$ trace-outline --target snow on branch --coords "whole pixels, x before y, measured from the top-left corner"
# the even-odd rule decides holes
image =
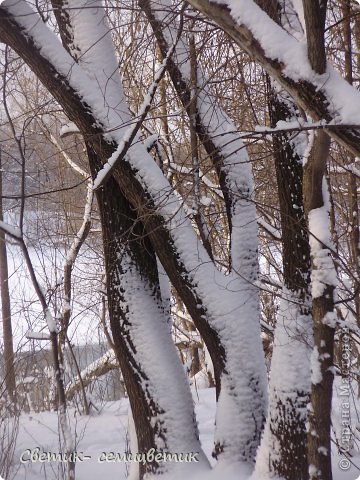
[[[39,71],[40,79],[46,84],[51,75],[55,76],[55,81],[58,94],[64,101],[63,85],[67,83],[72,91],[72,101],[76,96],[76,102],[85,108],[90,106],[92,113],[96,119],[93,129],[99,128],[108,129],[119,122],[118,115],[104,106],[104,99],[94,78],[86,73],[84,69],[79,66],[61,44],[59,39],[44,23],[36,12],[23,0],[5,0],[0,6],[0,41],[11,46],[17,51],[25,50],[36,56],[38,61],[41,56],[42,67],[48,72]],[[28,61],[32,60],[31,55]]]
[[[135,124],[126,131],[122,140],[119,144],[117,149],[98,173],[94,181],[93,186],[94,191],[101,187],[107,180],[111,176],[113,171],[125,156],[143,123],[151,107],[152,101],[155,95],[157,88],[165,73],[169,60],[175,51],[176,45],[180,36],[182,28],[179,28],[178,32],[178,36],[172,47],[163,61],[155,75],[154,81],[151,85],[139,111],[138,118]]]
[[[64,138],[70,135],[80,133],[79,129],[78,128],[73,122],[69,122],[69,123],[62,125],[61,129],[60,130],[60,137],[63,138]]]
[[[0,229],[17,241],[20,245],[25,258],[26,263],[28,268],[33,285],[36,292],[41,303],[45,319],[47,323],[50,332],[56,332],[56,323],[48,307],[46,300],[45,295],[39,283],[34,269],[30,257],[28,250],[23,237],[21,230],[17,227],[12,226],[3,221],[0,221]]]
[[[78,390],[87,386],[95,379],[105,374],[114,369],[118,368],[118,364],[113,350],[110,349],[98,359],[93,362],[81,371],[81,379],[78,377],[73,380],[67,384],[65,390],[67,399],[70,400],[72,399]]]
[[[308,51],[306,43],[298,41],[278,25],[252,0],[188,0],[191,5],[213,20],[231,36],[239,46],[264,68],[271,77],[275,79],[287,90],[294,100],[316,120],[324,119],[327,123],[355,125],[357,129],[351,128],[339,129],[335,127],[328,130],[330,135],[355,155],[360,156],[360,92],[340,76],[329,63],[324,74],[317,74],[312,70],[308,57]]]
[[[349,124],[339,123],[339,124],[332,122],[329,123],[324,120],[321,120],[317,122],[303,122],[301,118],[297,117],[294,121],[279,121],[275,128],[271,128],[264,126],[259,125],[255,127],[255,130],[251,131],[244,131],[240,134],[242,139],[247,139],[263,135],[269,135],[283,133],[293,133],[305,131],[322,130],[343,129],[355,129],[360,128],[360,124]]]
[[[26,333],[26,337],[27,339],[40,340],[45,340],[49,341],[50,339],[50,337],[48,333],[42,332],[29,331]]]
[[[89,184],[87,190],[87,194],[85,206],[84,211],[83,222],[72,243],[67,253],[65,264],[72,266],[82,245],[84,242],[89,232],[91,224],[91,215],[93,199],[93,190],[89,181]]]
[[[54,135],[51,133],[49,133],[49,139],[58,150],[58,152],[62,155],[65,160],[74,171],[83,177],[87,179],[89,178],[89,176],[78,164],[74,162],[71,158],[65,151],[58,142]]]
[[[135,141],[127,155],[114,171],[114,177],[132,205],[137,211],[139,218],[146,217],[150,240],[155,236],[160,241],[156,252],[169,274],[174,285],[185,285],[189,293],[186,306],[206,336],[211,328],[226,352],[227,362],[226,375],[222,375],[217,424],[219,441],[230,437],[232,446],[227,455],[233,460],[239,457],[239,452],[247,451],[251,459],[255,454],[265,408],[266,380],[260,337],[260,328],[258,320],[253,322],[248,310],[256,299],[256,285],[249,289],[249,278],[239,280],[239,276],[232,272],[226,275],[214,265],[181,206],[170,184],[143,145]],[[5,0],[6,8],[0,5],[0,40],[4,39],[21,55],[25,56],[28,63],[63,107],[69,118],[76,121],[83,134],[87,136],[90,145],[103,161],[110,156],[124,136],[113,128],[114,124],[108,120],[109,111],[105,109],[96,84],[73,60],[61,46],[57,38],[47,28],[23,0]],[[243,409],[244,405],[249,405],[254,422],[244,430],[242,418],[228,414],[229,408]],[[122,124],[127,122],[128,109],[125,102],[120,109],[125,112]],[[256,214],[250,217],[253,236],[256,229]],[[256,246],[252,241],[251,248],[255,251]],[[253,268],[248,261],[247,269]],[[169,256],[173,264],[170,269]],[[254,400],[248,404],[249,397]],[[243,221],[248,222],[249,215]],[[244,374],[248,380],[244,383]],[[232,392],[239,392],[238,396]]]
[[[21,230],[17,227],[10,225],[3,221],[0,221],[0,229],[2,230],[8,235],[17,241],[19,241],[19,243],[22,239],[22,235]]]
[[[277,228],[275,228],[270,224],[260,217],[258,217],[257,220],[258,225],[264,229],[274,240],[281,240],[282,238],[281,234]]]
[[[217,196],[223,199],[223,194],[221,190],[218,185],[219,184],[214,183],[205,173],[204,174],[200,168],[199,171],[199,176],[205,185],[212,191],[217,194]],[[172,171],[177,172],[184,175],[191,175],[193,174],[192,169],[182,164],[178,164],[174,162],[170,161],[169,166],[169,167]]]
[[[343,173],[347,172],[352,174],[359,178],[360,178],[360,169],[355,165],[347,165],[345,166],[339,166],[336,171],[339,173]]]

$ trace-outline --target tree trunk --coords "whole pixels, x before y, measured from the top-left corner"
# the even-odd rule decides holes
[[[348,175],[349,220],[350,238],[350,255],[353,272],[355,279],[353,287],[354,289],[354,299],[356,319],[356,323],[360,328],[360,237],[360,233],[358,191],[358,184],[357,177],[351,170]],[[343,30],[345,54],[345,77],[349,84],[353,85],[353,53],[351,31],[351,14],[352,12],[350,0],[343,0],[342,4],[343,22]],[[355,158],[351,153],[348,157],[347,162],[350,165],[354,164]],[[360,376],[358,376],[358,395],[360,398]],[[360,367],[360,352],[357,356],[358,369]],[[360,47],[360,40],[358,44]]]
[[[311,334],[312,327],[309,298],[310,270],[310,252],[303,201],[302,180],[303,175],[302,160],[305,148],[304,143],[300,145],[299,136],[284,132],[273,136],[273,152],[277,181],[281,221],[284,289],[277,318],[275,331],[269,390],[269,411],[256,466],[258,472],[265,475],[269,472],[287,480],[304,480],[308,478],[307,446],[307,407],[310,395],[310,374],[308,338]],[[284,91],[267,76],[267,86],[268,108],[271,128],[275,128],[278,121],[290,121],[297,117],[296,107]],[[258,4],[277,24],[281,25],[281,10],[277,1],[257,0]],[[283,372],[280,376],[279,369]]]
[[[111,177],[105,185],[96,191],[102,226],[110,322],[115,351],[128,393],[137,436],[138,453],[144,456],[144,461],[139,463],[139,475],[141,479],[146,473],[159,473],[180,468],[182,464],[155,460],[155,455],[145,457],[152,451],[159,454],[167,452],[176,453],[199,452],[199,465],[207,467],[208,463],[200,447],[190,391],[168,329],[166,311],[161,294],[156,256],[148,238],[142,221],[123,194],[115,180]],[[117,117],[117,109],[124,100],[119,77],[116,70],[116,60],[113,54],[111,41],[103,36],[108,29],[101,4],[97,2],[98,9],[88,14],[84,2],[79,1],[76,5],[79,11],[64,18],[58,13],[63,39],[68,50],[89,75],[97,79],[101,96],[108,107],[116,116],[116,125],[110,113],[107,119],[110,128],[128,120],[127,105],[123,105],[121,112],[124,116]],[[94,180],[103,165],[103,158],[87,142],[87,151],[91,172]],[[106,67],[102,72],[93,62],[92,47],[109,56]],[[82,36],[84,21],[93,32],[90,46]],[[172,383],[174,378],[178,379],[174,388]],[[112,60],[114,65],[107,69]]]
[[[196,149],[195,130],[199,140],[212,161],[223,194],[230,237],[229,264],[233,277],[230,288],[237,297],[237,314],[231,326],[233,334],[220,337],[221,345],[228,354],[224,357],[223,369],[228,373],[231,383],[239,372],[230,370],[229,365],[237,363],[248,385],[257,399],[256,414],[256,422],[247,439],[242,423],[237,424],[234,417],[231,422],[222,422],[224,411],[222,406],[223,398],[218,404],[217,424],[214,455],[225,461],[233,462],[236,456],[252,463],[258,446],[265,416],[266,390],[265,368],[259,328],[260,313],[259,308],[259,293],[256,284],[258,277],[258,235],[256,223],[256,209],[254,199],[254,184],[250,160],[237,128],[209,91],[200,65],[196,65],[196,103],[194,99],[194,54],[190,52],[184,38],[180,37],[175,53],[168,66],[168,71],[174,87],[190,119],[191,128],[191,139],[194,153]],[[177,25],[175,20],[169,23],[168,19],[172,11],[171,3],[167,0],[155,3],[149,0],[140,0],[139,4],[150,22],[161,53],[165,57],[176,37]],[[239,417],[245,419],[245,409],[250,417],[254,415],[254,405],[241,400],[241,394],[236,400]],[[222,379],[219,375],[216,359],[214,366],[218,398]],[[214,362],[212,346],[208,344],[208,337],[202,335]],[[211,259],[211,250],[200,230],[203,243]],[[202,334],[198,319],[188,308],[196,326]],[[251,351],[239,348],[240,343],[253,345]],[[244,435],[241,439],[237,433],[239,429],[244,430]],[[232,341],[238,337],[238,343]]]
[[[15,363],[13,345],[13,339],[11,315],[11,307],[9,289],[9,283],[7,255],[6,240],[6,236],[4,231],[0,229],[0,273],[1,291],[2,318],[3,330],[4,352],[3,358],[4,362],[5,385],[7,393],[11,401],[15,405],[16,403],[16,386]],[[4,221],[3,210],[3,175],[1,149],[0,150],[0,221]]]
[[[318,132],[315,136],[312,149],[304,169],[304,200],[305,210],[308,216],[312,267],[312,311],[314,323],[314,348],[312,360],[312,381],[310,423],[308,439],[309,449],[309,464],[313,466],[310,472],[310,478],[331,479],[331,409],[333,374],[332,370],[333,362],[334,329],[336,324],[336,319],[334,311],[334,291],[336,284],[336,274],[331,255],[329,205],[327,186],[324,177],[330,142],[329,137],[323,132]],[[325,230],[319,229],[319,225]]]
[[[135,211],[122,194],[114,179],[110,179],[105,186],[97,191],[97,197],[102,223],[110,323],[115,351],[123,376],[129,398],[137,435],[138,453],[145,454],[153,449],[158,453],[178,453],[199,452],[198,457],[201,467],[206,468],[208,464],[200,446],[189,387],[169,331],[164,307],[162,301],[157,266],[157,260],[143,225],[136,215]],[[162,473],[167,469],[182,468],[181,464],[175,462],[161,463],[151,459],[139,465],[141,479],[148,472]],[[88,155],[94,178],[101,165],[97,155],[88,146]]]
[[[312,147],[304,169],[304,201],[305,211],[308,217],[312,270],[311,277],[312,299],[312,309],[314,324],[314,348],[312,356],[312,373],[311,406],[309,418],[308,453],[311,479],[331,480],[332,476],[331,455],[331,405],[332,401],[334,333],[336,324],[336,315],[334,311],[334,292],[336,284],[336,273],[331,254],[330,204],[327,183],[324,178],[331,140],[325,132],[320,131],[314,134]],[[303,0],[307,37],[309,61],[315,72],[322,75],[326,67],[326,60],[324,44],[324,35],[326,11],[326,1],[320,2],[314,2],[310,0]]]
[[[117,166],[114,176],[121,190],[143,224],[154,248],[172,283],[177,290],[206,344],[213,362],[219,399],[217,421],[217,441],[229,462],[242,461],[252,465],[259,442],[265,414],[265,369],[260,337],[258,289],[254,283],[257,273],[257,256],[256,219],[253,213],[253,195],[252,178],[246,174],[244,178],[244,185],[235,181],[235,187],[244,189],[245,199],[240,199],[239,206],[244,202],[247,208],[241,224],[249,226],[250,233],[243,229],[237,229],[247,241],[242,244],[239,235],[237,255],[241,258],[241,251],[246,253],[244,277],[239,279],[237,274],[225,275],[215,267],[196,235],[172,188],[140,142],[134,142],[126,157]],[[109,125],[108,119],[113,107],[102,108],[104,92],[98,90],[98,81],[91,81],[98,74],[104,77],[104,71],[90,61],[84,61],[84,71],[61,49],[61,57],[47,54],[47,45],[43,45],[39,35],[50,34],[36,16],[14,14],[19,8],[22,13],[30,7],[21,1],[14,6],[0,7],[0,27],[0,39],[5,40],[29,63],[35,72],[64,108],[70,120],[75,122],[87,141],[102,162],[107,162],[121,142],[118,125],[126,125],[130,119],[125,102],[114,113],[117,123]],[[111,38],[105,32],[98,41],[91,40],[98,50],[102,40]],[[237,414],[232,417],[228,413],[229,405]],[[105,81],[106,88],[114,87],[111,82]],[[118,70],[116,66],[111,69],[110,77]],[[234,160],[229,158],[229,168],[234,165]],[[79,10],[90,15],[90,9]],[[243,295],[238,293],[244,286]],[[26,25],[21,23],[26,16]],[[76,19],[80,21],[77,10]],[[250,168],[248,161],[244,165]]]
[[[284,287],[275,329],[269,393],[269,410],[264,434],[258,456],[256,468],[258,473],[265,475],[269,472],[287,480],[304,480],[308,478],[307,446],[307,407],[310,395],[310,374],[308,337],[311,336],[311,318],[309,298],[310,266],[310,255],[302,192],[302,151],[294,141],[291,134],[282,133],[273,136],[273,151],[277,179],[282,233]],[[297,115],[290,99],[282,100],[276,89],[268,78],[268,100],[271,128],[275,127],[278,121],[289,121]]]

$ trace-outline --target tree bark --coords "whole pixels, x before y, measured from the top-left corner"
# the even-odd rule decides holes
[[[128,394],[136,430],[139,453],[144,455],[153,449],[158,452],[179,452],[198,451],[201,465],[208,465],[199,443],[197,428],[194,417],[191,395],[167,326],[166,311],[162,300],[156,257],[141,220],[121,191],[115,180],[111,177],[96,193],[101,217],[104,247],[109,316],[115,352],[121,369]],[[86,58],[88,46],[84,43],[77,45],[79,22],[81,11],[75,17],[59,18],[59,24],[67,49],[92,77],[93,71],[92,58]],[[93,42],[101,49],[102,26],[107,28],[100,3],[98,9],[87,20],[93,29]],[[139,474],[141,479],[147,473],[158,473],[180,467],[175,464],[160,463],[153,458],[139,463]],[[94,180],[102,167],[104,160],[87,142],[87,151],[91,172]],[[109,109],[113,108],[113,98],[108,99],[105,85],[99,85]],[[174,377],[178,379],[173,396],[169,392],[169,386]],[[118,101],[121,101],[122,91],[119,84]],[[114,75],[109,82],[117,81],[116,73],[110,72]],[[104,82],[109,80],[106,76],[109,72],[105,71]],[[113,52],[108,51],[109,59]],[[180,428],[183,421],[186,427]],[[77,6],[82,9],[81,1]]]
[[[353,269],[353,273],[355,277],[354,286],[354,299],[356,319],[356,323],[360,328],[360,237],[360,233],[358,191],[358,182],[357,177],[353,172],[349,172],[348,177],[349,216],[350,238],[350,256]],[[351,30],[351,4],[350,0],[342,0],[343,26],[343,31],[345,54],[345,77],[349,84],[353,85],[353,54]],[[355,157],[351,153],[346,161],[351,165],[355,161]],[[358,378],[358,397],[360,397],[360,375]],[[358,367],[360,369],[360,353],[358,353],[357,359]],[[360,47],[360,40],[358,44]]]
[[[312,311],[314,323],[314,347],[312,367],[313,371],[312,378],[310,421],[308,440],[308,452],[309,464],[313,466],[309,478],[332,479],[331,460],[331,411],[333,376],[333,358],[335,317],[334,308],[334,295],[335,285],[332,280],[331,269],[335,270],[327,244],[320,239],[319,246],[315,244],[317,236],[313,231],[314,226],[309,220],[309,229],[311,249],[312,271]],[[323,208],[323,215],[329,216],[328,207],[325,202],[327,185],[324,179],[327,158],[329,153],[330,139],[324,132],[318,132],[315,137],[313,147],[304,169],[304,200],[305,210],[309,218],[315,210],[319,212]],[[322,291],[318,292],[318,281],[322,283]]]
[[[311,406],[309,418],[308,451],[308,457],[310,468],[310,478],[331,480],[332,476],[331,455],[331,412],[333,377],[333,366],[334,334],[336,322],[336,316],[334,312],[334,294],[336,273],[329,249],[330,245],[323,240],[330,233],[330,209],[327,184],[324,178],[330,145],[330,139],[324,131],[315,133],[312,147],[304,169],[304,200],[305,210],[308,217],[311,252],[312,272],[312,309],[314,324],[314,347],[312,359],[312,373]],[[326,66],[326,59],[324,43],[324,35],[326,11],[326,1],[315,1],[303,0],[308,47],[309,60],[314,71],[319,74],[324,74]],[[318,215],[328,224],[329,232],[318,231]]]
[[[252,276],[242,279],[235,275],[225,275],[218,271],[197,238],[176,197],[144,147],[139,143],[135,143],[128,152],[128,156],[117,166],[114,176],[121,190],[143,224],[152,244],[172,283],[179,293],[205,342],[213,361],[217,391],[221,407],[217,418],[217,430],[221,447],[231,461],[253,462],[259,442],[264,419],[265,395],[265,377],[258,316],[250,322],[250,312],[253,319],[252,305],[257,302],[257,287]],[[80,95],[74,86],[82,74],[73,62],[61,53],[70,63],[70,71],[63,71],[59,65],[56,69],[57,57],[44,56],[44,49],[40,52],[36,17],[33,29],[20,23],[23,16],[14,15],[6,8],[0,7],[1,39],[9,43],[25,60],[63,107],[70,120],[75,122],[82,133],[88,145],[105,164],[117,148],[117,141],[106,136],[106,123],[102,125],[102,116],[92,114],[93,96]],[[256,237],[247,235],[247,243],[238,246],[248,251],[245,264],[252,272],[256,270],[253,254],[257,246]],[[243,422],[249,419],[242,405],[251,410],[251,429],[242,429]],[[230,403],[239,415],[230,418],[224,407]],[[252,236],[256,230],[255,218],[243,220],[252,230]],[[19,3],[14,8],[26,9],[26,4]],[[239,299],[238,291],[244,287],[244,295]],[[75,73],[76,81],[72,83],[71,71]],[[89,77],[85,75],[84,82],[89,85]],[[250,196],[252,192],[250,187],[246,191]],[[249,302],[244,302],[245,295]],[[251,404],[246,400],[251,397]],[[146,158],[146,169],[143,163]],[[96,84],[93,91],[97,92]]]
[[[259,474],[265,475],[269,472],[287,480],[306,480],[308,476],[307,445],[307,407],[310,396],[310,365],[306,360],[309,356],[308,338],[312,329],[309,295],[310,273],[310,252],[303,200],[302,181],[303,174],[302,159],[305,147],[299,147],[299,137],[289,133],[283,132],[273,136],[273,154],[277,181],[281,223],[281,230],[284,289],[277,318],[275,330],[269,390],[269,411],[259,452],[256,468]],[[297,117],[296,107],[286,93],[267,75],[267,95],[270,127],[274,129],[279,121],[290,121]],[[279,25],[281,25],[281,9],[277,1],[257,0],[257,4]],[[278,367],[284,371],[288,381],[283,381],[277,374]]]
[[[156,257],[143,225],[137,217],[136,212],[122,194],[115,180],[111,178],[97,193],[97,197],[102,223],[110,322],[115,351],[123,376],[129,398],[137,435],[138,452],[145,454],[153,448],[158,452],[173,452],[184,453],[197,450],[201,464],[208,464],[199,444],[197,429],[192,410],[192,402],[185,375],[177,355],[169,333],[162,303],[158,274]],[[158,463],[154,460],[139,465],[141,479],[146,473],[163,472],[169,465]],[[94,178],[102,164],[97,155],[88,146],[88,155]],[[170,397],[174,400],[170,403],[166,391],[170,386],[176,392]],[[174,389],[173,377],[178,380]],[[180,423],[186,425],[185,429],[180,427]]]
[[[208,88],[200,65],[196,65],[196,103],[194,99],[194,56],[185,41],[185,37],[181,37],[168,67],[168,71],[174,87],[190,119],[193,151],[196,151],[194,131],[212,161],[224,199],[230,236],[229,265],[234,277],[231,288],[238,297],[239,306],[237,312],[237,318],[233,320],[233,338],[238,337],[241,342],[248,345],[250,336],[253,347],[245,356],[241,348],[233,349],[231,338],[220,337],[221,345],[228,354],[224,359],[224,370],[228,371],[228,365],[233,361],[248,365],[257,364],[256,371],[251,367],[248,371],[240,367],[249,385],[255,385],[253,378],[259,378],[255,394],[262,403],[257,406],[256,425],[249,440],[242,439],[237,448],[234,440],[236,436],[235,420],[226,426],[226,433],[220,427],[221,423],[219,415],[216,430],[214,455],[220,460],[232,462],[240,452],[248,452],[241,458],[253,461],[256,449],[259,442],[265,416],[264,406],[266,382],[259,328],[260,311],[259,306],[259,293],[256,285],[258,278],[258,234],[256,224],[256,211],[254,193],[254,186],[251,163],[237,128],[220,106],[218,100],[213,96]],[[141,0],[139,4],[149,20],[162,55],[165,57],[177,32],[176,18],[172,18],[173,13],[171,2],[164,0],[156,3],[148,0]],[[244,418],[246,409],[248,416],[254,416],[253,405],[242,402],[239,395],[237,410]],[[218,399],[220,393],[218,376],[215,364],[215,371]],[[210,253],[205,236],[200,234],[205,248]],[[218,412],[223,409],[221,400],[218,404]],[[195,324],[200,332],[197,319],[193,317]],[[236,376],[235,372],[230,375]]]
[[[11,313],[11,306],[9,288],[9,282],[6,240],[6,236],[4,231],[0,229],[0,270],[1,294],[2,316],[3,331],[4,351],[3,358],[4,364],[5,382],[6,390],[12,403],[16,406],[16,386],[15,363],[13,344],[13,339]],[[0,221],[4,221],[3,210],[3,170],[1,148],[0,150]]]
[[[259,452],[259,460],[256,467],[259,474],[271,473],[287,480],[306,480],[308,476],[307,445],[307,407],[310,397],[310,366],[308,360],[310,353],[307,343],[312,327],[309,296],[310,270],[310,254],[302,191],[302,153],[295,143],[292,135],[284,132],[273,136],[273,151],[277,180],[282,232],[284,289],[277,318],[275,331],[269,390],[269,411]],[[297,115],[290,99],[282,100],[276,89],[268,78],[268,104],[271,128],[275,127],[278,121],[289,121]],[[284,372],[280,377],[277,373],[279,368]],[[288,379],[284,383],[283,375]]]

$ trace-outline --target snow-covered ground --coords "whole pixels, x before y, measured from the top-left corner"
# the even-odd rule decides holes
[[[111,461],[111,453],[124,455],[127,449],[128,400],[124,399],[116,402],[108,402],[99,413],[94,413],[89,416],[81,416],[70,410],[70,420],[76,443],[78,458],[84,460],[76,462],[76,480],[98,480],[104,478],[108,480],[121,480],[126,479],[128,465],[119,457],[118,461]],[[21,414],[19,432],[14,461],[15,467],[11,479],[22,480],[61,480],[61,468],[65,465],[60,462],[50,462],[30,461],[31,451],[36,459],[37,453],[48,452],[59,452],[59,439],[57,417],[56,412],[44,412],[35,414]],[[213,463],[211,456],[214,428],[215,400],[215,389],[193,389],[193,394],[200,431],[201,442],[206,453]],[[354,480],[360,478],[359,464],[360,457],[355,456],[350,460],[355,463],[348,470],[342,470],[339,466],[344,458],[339,456],[334,445],[333,454],[334,480]],[[242,480],[247,478],[246,472],[240,472],[236,465],[227,472],[222,467],[218,467],[211,473],[206,474],[206,478],[195,477],[200,480]],[[338,421],[341,415],[341,398],[335,393],[334,400],[334,422]],[[106,454],[108,461],[105,460]]]
[[[96,412],[89,416],[80,416],[72,409],[69,416],[76,443],[76,450],[80,458],[85,460],[76,462],[76,480],[96,480],[103,478],[110,480],[126,479],[127,466],[126,462],[119,458],[119,461],[110,461],[110,454],[106,462],[104,454],[118,453],[123,456],[127,450],[128,400],[124,399],[116,402],[108,402],[100,412]],[[53,480],[61,478],[61,462],[50,462],[30,461],[32,451],[35,459],[38,452],[59,452],[59,443],[58,422],[56,412],[43,412],[34,414],[21,414],[18,439],[14,459],[15,467],[12,478],[18,480],[37,480],[42,479]],[[194,393],[197,414],[201,429],[201,439],[207,454],[211,457],[212,440],[214,431],[215,389],[204,389]],[[84,459],[85,455],[91,458]]]

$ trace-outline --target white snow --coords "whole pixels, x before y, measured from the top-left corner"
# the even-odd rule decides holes
[[[70,409],[71,427],[75,434],[76,446],[79,460],[76,464],[76,480],[97,480],[102,477],[111,480],[126,480],[126,462],[121,460],[127,451],[128,400],[124,399],[120,401],[106,403],[99,413],[94,413],[89,416],[79,416],[74,409]],[[35,461],[26,461],[31,456],[27,453],[27,449],[34,450],[37,446],[41,452],[52,452],[57,453],[61,451],[58,441],[58,424],[56,412],[44,412],[35,414],[21,414],[19,433],[16,447],[14,467],[16,472],[16,479],[37,480],[44,478],[48,480],[58,480],[59,476],[59,469],[63,464],[58,461],[43,462]],[[215,399],[214,389],[193,390],[193,396],[196,407],[196,413],[199,424],[201,444],[209,459],[216,468],[203,474],[189,471],[186,476],[186,480],[249,480],[251,475],[251,480],[268,480],[268,476],[252,475],[243,465],[235,463],[226,467],[215,462],[211,455],[214,431]],[[358,478],[359,455],[353,452],[352,460],[355,466],[351,466],[348,471],[341,470],[339,463],[344,457],[339,455],[335,445],[331,448],[334,480],[354,480]],[[334,392],[333,422],[336,426],[338,435],[341,435],[341,398],[337,383]],[[106,457],[103,453],[107,454],[111,453],[118,454],[118,462],[114,456],[112,461],[103,461]],[[183,480],[184,476],[179,479],[173,475],[163,475],[163,480]],[[22,454],[24,463],[19,462]],[[355,414],[354,405],[351,413]]]
[[[57,329],[56,322],[51,312],[50,308],[47,308],[44,313],[48,328],[49,328],[50,333],[57,332]]]
[[[118,280],[122,290],[123,306],[127,308],[127,316],[129,323],[128,334],[131,339],[133,356],[137,364],[140,365],[146,379],[143,383],[144,390],[149,392],[158,410],[152,418],[157,434],[154,439],[158,448],[164,448],[163,439],[166,439],[166,449],[175,452],[179,451],[186,452],[199,451],[199,458],[198,469],[207,468],[207,463],[195,436],[195,430],[192,418],[192,401],[183,368],[178,358],[175,345],[172,341],[167,323],[167,318],[159,304],[153,296],[151,288],[140,276],[130,257],[124,251],[122,261],[122,267],[124,272]],[[162,430],[166,427],[166,433]],[[176,382],[172,381],[176,377]]]
[[[104,364],[112,364],[116,365],[117,361],[113,350],[110,349],[103,354],[103,355],[93,362],[89,364],[86,368],[81,371],[81,377],[84,381],[85,378],[91,377],[94,371]],[[66,385],[65,390],[69,391],[75,383],[76,384],[79,380],[78,376],[76,378]]]
[[[248,443],[248,439],[254,436],[252,432],[259,427],[266,403],[266,384],[265,367],[260,338],[259,307],[258,290],[255,283],[258,275],[257,254],[258,241],[253,179],[251,165],[241,137],[233,123],[223,110],[216,105],[206,86],[206,80],[198,68],[199,89],[197,99],[197,109],[203,124],[209,133],[214,144],[223,157],[228,187],[232,197],[232,228],[231,251],[233,275],[225,276],[217,271],[203,247],[198,241],[184,212],[180,207],[170,187],[160,172],[146,162],[143,154],[138,146],[134,145],[134,155],[130,155],[130,162],[138,171],[137,177],[156,200],[161,213],[168,222],[175,247],[196,289],[196,293],[201,301],[200,308],[205,306],[209,323],[217,330],[225,347],[228,359],[228,376],[224,375],[222,379],[223,389],[217,412],[217,439],[230,445],[225,439],[231,436],[231,446],[226,449],[224,455],[230,462],[239,459],[239,451],[245,450],[250,459],[255,442]],[[187,45],[180,39],[175,52],[175,56],[183,79],[190,85],[190,70]],[[153,13],[159,20],[163,20],[171,5],[168,0],[154,3]],[[177,32],[173,23],[163,22],[164,28],[163,32],[169,47],[173,42]],[[230,405],[241,413],[235,418],[228,414],[227,409]],[[250,411],[257,420],[251,426],[246,418]],[[256,405],[248,403],[251,395],[257,399]],[[244,378],[253,379],[251,386]],[[234,386],[239,395],[233,395]],[[135,156],[135,146],[139,153]]]
[[[312,338],[312,317],[304,314],[300,311],[301,303],[294,292],[288,291],[283,288],[282,298],[280,299],[274,338],[273,353],[271,363],[269,390],[269,401],[268,416],[258,453],[255,471],[252,480],[266,479],[274,473],[269,471],[269,458],[275,459],[280,453],[280,447],[277,437],[273,433],[274,429],[281,428],[278,424],[283,412],[279,412],[279,408],[285,408],[290,403],[295,404],[299,402],[297,410],[299,415],[306,421],[307,413],[303,403],[307,401],[306,396],[310,391],[310,362]]]
[[[3,221],[0,221],[0,229],[1,229],[7,234],[12,237],[16,240],[21,240],[22,236],[20,229],[14,226],[10,225]]]
[[[40,332],[29,331],[26,335],[27,338],[30,339],[45,340],[49,340],[50,338],[48,333]]]
[[[61,126],[60,132],[59,133],[60,137],[64,137],[68,135],[76,133],[80,133],[79,129],[78,128],[72,121]]]
[[[315,346],[312,353],[311,358],[311,381],[313,384],[317,384],[321,383],[322,379],[321,367],[321,363],[319,353],[317,347]]]
[[[205,96],[199,103],[199,110],[214,136],[219,138],[218,146],[224,153],[230,188],[241,192],[240,199],[234,203],[234,234],[232,250],[235,273],[225,276],[216,269],[199,241],[188,219],[171,187],[146,151],[144,145],[137,143],[129,150],[126,160],[137,172],[137,178],[153,200],[158,212],[164,216],[171,234],[174,247],[196,291],[200,307],[204,307],[209,323],[218,333],[226,349],[228,374],[222,377],[223,387],[217,412],[217,440],[225,440],[230,435],[234,446],[227,455],[235,463],[241,461],[239,445],[244,445],[259,426],[257,423],[265,407],[265,388],[266,383],[260,339],[256,280],[257,268],[253,261],[257,256],[257,232],[251,167],[240,137],[233,133],[232,126],[223,113],[214,120],[213,112]],[[89,106],[107,131],[107,138],[121,144],[125,128],[132,120],[123,96],[109,32],[104,23],[101,8],[82,8],[86,2],[74,0],[73,20],[75,27],[74,48],[79,48],[82,53],[79,67],[62,48],[57,38],[52,35],[23,0],[7,0],[3,3],[17,19],[44,55],[70,83]],[[157,310],[137,273],[129,269],[131,273],[126,279],[125,300],[130,307],[129,315],[135,327],[134,333],[141,363],[149,366],[149,385],[155,398],[172,412],[175,404],[180,416],[166,419],[171,427],[169,434],[170,448],[184,449],[184,439],[192,435],[186,431],[192,425],[187,420],[191,414],[191,398],[183,400],[182,384],[186,382],[184,375],[179,374],[181,366],[175,363],[168,365],[163,379],[163,370],[157,371],[172,348],[165,326],[166,317]],[[295,79],[309,79],[325,89],[331,99],[335,120],[359,123],[359,94],[342,83],[331,68],[325,76],[315,76],[308,65],[305,47],[260,15],[252,0],[231,2],[235,15],[250,26],[259,38],[267,53],[285,62],[285,73]],[[311,249],[316,255],[325,249],[319,249],[319,240],[327,239],[325,232],[325,211],[313,212],[310,229],[314,236],[320,235]],[[313,277],[314,293],[319,294],[318,285],[334,280],[321,274],[321,278]],[[179,385],[170,382],[177,375],[183,379]],[[52,318],[48,318],[50,331],[56,327]],[[163,349],[149,349],[149,345],[158,345],[163,344]],[[249,409],[254,415],[256,422],[249,422]],[[159,317],[158,325],[145,320]],[[319,254],[318,258],[319,272],[324,265]],[[185,448],[198,448],[195,440]],[[254,386],[248,384],[248,378],[254,379]],[[220,461],[218,474],[224,474]],[[169,383],[175,387],[170,394]],[[96,7],[100,5],[97,1],[90,4]],[[318,229],[318,218],[323,226]],[[99,433],[104,431],[104,423]],[[142,294],[139,302],[139,290]]]
[[[336,287],[337,283],[337,277],[335,267],[331,255],[331,251],[333,248],[331,237],[331,228],[329,212],[330,207],[328,190],[325,178],[323,181],[323,192],[324,206],[311,210],[308,215],[309,229],[309,235],[310,249],[314,267],[311,274],[311,286],[313,299],[321,296],[327,286],[332,286]]]
[[[143,120],[144,120],[148,110],[149,110],[154,96],[160,81],[163,76],[166,69],[169,58],[171,57],[175,48],[175,44],[169,50],[164,60],[155,74],[154,79],[147,93],[144,97],[144,99],[137,116],[137,119],[134,118],[133,125],[126,130],[122,139],[118,144],[117,150],[116,150],[98,173],[94,181],[93,188],[95,190],[101,186],[108,177],[124,154],[126,147],[131,140],[136,142],[136,133],[139,129]],[[146,144],[144,144],[145,148]]]
[[[307,54],[307,44],[297,40],[274,22],[268,16],[253,0],[217,0],[218,3],[228,6],[234,20],[240,24],[247,26],[261,46],[268,57],[283,63],[283,74],[295,81],[305,80],[313,84],[324,93],[329,102],[329,109],[334,123],[360,125],[360,93],[341,77],[332,66],[328,64],[326,73],[322,75],[315,74],[310,65]]]
[[[281,240],[282,237],[280,232],[279,229],[276,228],[264,220],[263,218],[259,217],[258,216],[257,221],[258,225],[264,229],[266,231],[273,237],[278,240]]]

